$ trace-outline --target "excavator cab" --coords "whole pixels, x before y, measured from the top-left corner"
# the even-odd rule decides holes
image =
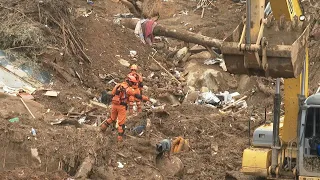
[[[320,170],[319,166],[320,160],[320,93],[315,93],[317,94],[312,95],[306,99],[303,105],[302,112],[301,111],[302,116],[301,116],[299,136],[301,146],[299,146],[299,150],[298,159],[300,159],[297,165],[297,168],[301,176],[308,177],[312,176],[315,177],[320,177]]]
[[[291,19],[284,15],[279,17],[277,9],[281,7],[272,8],[273,12],[265,19],[265,0],[254,0],[252,1],[247,1],[247,14],[250,14],[236,28],[231,35],[224,39],[221,50],[223,55],[228,72],[235,74],[245,74],[259,76],[278,78],[296,78],[300,75],[303,68],[304,58],[310,30],[308,23],[304,16],[295,16]],[[286,1],[273,0],[276,5],[280,7],[279,3],[282,2],[286,3]]]

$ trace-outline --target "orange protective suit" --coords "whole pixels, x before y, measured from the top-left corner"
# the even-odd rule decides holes
[[[138,92],[135,92],[134,88],[130,86],[127,82],[122,82],[124,83],[118,84],[113,88],[112,93],[113,97],[112,99],[111,110],[111,114],[110,118],[109,118],[102,123],[100,127],[101,131],[105,131],[106,130],[108,126],[118,119],[118,140],[121,141],[124,134],[125,123],[126,119],[126,113],[128,101],[131,96],[135,97],[140,98],[140,94],[135,94]]]
[[[133,86],[133,89],[134,87],[136,93],[138,93],[142,95],[143,85],[142,80],[143,82],[143,80],[142,76],[138,73],[137,73],[135,69],[131,69],[131,71],[128,75],[134,76],[137,79],[138,83],[138,84]],[[142,104],[140,99],[132,97],[129,97],[129,113],[132,114],[133,112],[133,108],[134,102],[135,102],[137,106],[137,110],[138,112],[142,112]],[[144,98],[141,100],[145,101],[147,101],[149,100],[146,96],[141,96]]]
[[[142,95],[141,96],[141,92],[139,88],[132,88],[134,89],[134,93],[137,94],[138,94],[142,97],[138,98],[135,96],[137,95],[133,96],[129,96],[129,113],[132,114],[133,112],[133,107],[135,101],[137,106],[138,112],[142,112],[142,108],[141,101],[149,101],[149,97]]]

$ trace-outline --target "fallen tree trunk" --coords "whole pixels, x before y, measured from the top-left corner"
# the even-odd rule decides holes
[[[222,44],[223,41],[218,39],[213,38],[190,32],[180,30],[178,31],[174,29],[169,29],[165,27],[160,24],[158,24],[154,29],[154,35],[168,37],[180,40],[191,43],[193,43],[201,45],[210,47],[221,48]],[[135,18],[129,19],[131,18],[125,18],[127,19],[122,19],[120,20],[120,24],[126,27],[134,30],[136,25],[139,20],[140,19]]]
[[[260,79],[257,79],[257,86],[259,90],[268,96],[274,96],[275,94],[275,92],[272,88],[268,87],[265,85],[263,83]]]
[[[80,165],[79,169],[76,174],[75,177],[79,179],[87,179],[88,174],[92,171],[93,166],[95,162],[94,157],[90,156],[89,156],[87,157],[86,157],[81,165]]]

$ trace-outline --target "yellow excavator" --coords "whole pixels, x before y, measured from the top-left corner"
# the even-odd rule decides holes
[[[308,98],[308,67],[309,63],[308,50],[308,45],[310,28],[300,0],[269,0],[268,4],[271,8],[272,12],[267,14],[265,12],[266,0],[246,0],[246,16],[233,33],[224,40],[221,49],[228,71],[233,74],[247,74],[251,76],[260,76],[277,78],[275,91],[273,121],[267,122],[253,131],[253,138],[250,147],[244,150],[241,170],[244,174],[262,177],[269,179],[288,179],[311,180],[320,180],[320,94],[314,94]],[[280,111],[281,102],[280,87],[280,78],[284,78],[284,97],[285,115],[281,118]]]

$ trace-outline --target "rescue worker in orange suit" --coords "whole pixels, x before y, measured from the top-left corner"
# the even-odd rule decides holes
[[[138,82],[134,76],[128,75],[126,81],[120,84],[118,84],[113,88],[112,93],[113,97],[112,99],[111,110],[111,114],[110,118],[104,121],[100,126],[100,130],[103,132],[115,121],[118,119],[118,141],[122,141],[124,133],[125,127],[126,118],[127,104],[130,96],[132,96],[136,98],[141,100],[143,99],[141,95],[137,93],[135,93],[135,91],[132,86],[133,86],[138,83]],[[150,99],[145,97],[146,101]]]
[[[143,81],[142,77],[137,71],[138,68],[136,64],[133,64],[130,69],[132,71],[128,74],[137,78],[138,83],[132,87],[135,89],[136,93],[140,92],[141,96],[142,95],[143,85],[142,81]],[[142,107],[141,100],[140,100],[136,98],[131,97],[129,100],[129,113],[132,114],[133,112],[133,105],[135,101],[136,103],[138,112],[142,112]],[[145,98],[142,100],[145,101]]]

